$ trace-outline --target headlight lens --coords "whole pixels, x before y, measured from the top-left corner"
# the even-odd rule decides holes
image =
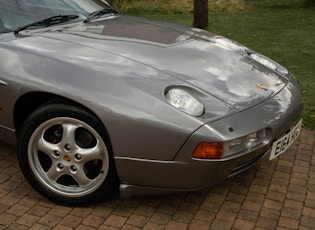
[[[226,143],[224,151],[223,156],[226,156],[234,154],[256,146],[261,144],[265,141],[266,135],[266,130],[263,130],[256,132],[243,137],[232,140]]]
[[[288,75],[288,70],[284,67],[268,58],[260,54],[255,53],[251,53],[250,56],[251,58],[265,66],[271,69],[279,72],[286,75],[287,73]]]
[[[186,90],[178,88],[173,88],[168,91],[165,95],[166,98],[169,103],[176,108],[190,115],[195,116],[199,116],[203,115],[205,109],[203,104],[199,101],[199,99],[188,92]]]

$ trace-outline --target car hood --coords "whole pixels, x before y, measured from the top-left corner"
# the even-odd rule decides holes
[[[59,29],[39,34],[43,36],[77,44],[121,56],[160,70],[174,77],[192,85],[208,93],[241,111],[263,102],[279,92],[288,83],[288,78],[254,61],[249,54],[250,50],[229,40],[201,30],[148,19],[126,16],[109,16],[90,23]]]

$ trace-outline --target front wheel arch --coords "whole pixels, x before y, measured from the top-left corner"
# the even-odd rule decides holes
[[[99,117],[93,112],[85,106],[76,102],[72,100],[55,94],[42,92],[32,92],[24,95],[17,100],[14,106],[13,118],[14,120],[14,126],[18,133],[25,121],[32,113],[32,112],[41,107],[45,105],[58,103],[60,104],[73,105],[81,108],[88,112],[98,119],[100,121]],[[103,127],[108,137],[109,138],[110,138],[106,128],[103,124]]]

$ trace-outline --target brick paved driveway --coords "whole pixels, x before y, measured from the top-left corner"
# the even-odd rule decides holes
[[[194,193],[153,197],[136,197],[129,199],[114,198],[94,206],[84,207],[64,207],[43,198],[31,189],[21,174],[16,161],[16,154],[13,148],[0,144],[0,229],[96,229],[195,229],[199,230],[206,229],[295,229],[315,229],[315,131],[303,130],[300,140],[279,158],[270,162],[266,159],[248,171],[216,185],[209,189]]]

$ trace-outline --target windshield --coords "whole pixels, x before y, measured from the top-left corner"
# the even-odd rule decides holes
[[[75,15],[79,16],[74,20],[83,20],[87,18],[91,13],[98,11],[104,8],[109,8],[107,2],[102,0],[0,0],[0,33],[6,32],[10,32],[14,31],[19,28],[51,17],[63,15]]]

